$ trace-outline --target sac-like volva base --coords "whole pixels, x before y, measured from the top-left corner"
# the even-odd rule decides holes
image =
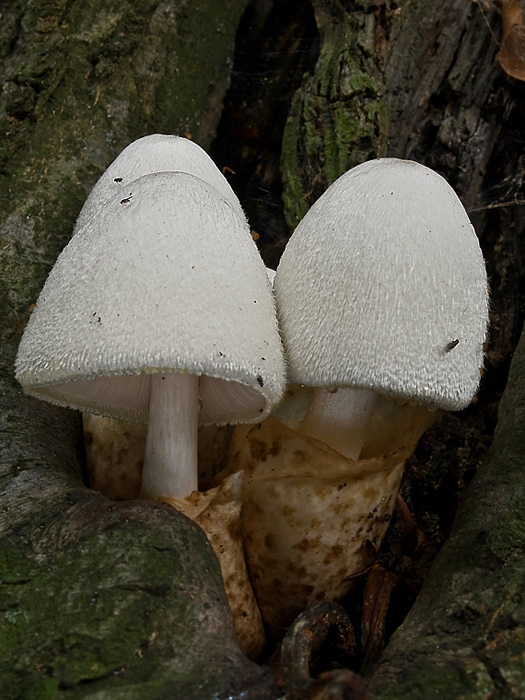
[[[331,393],[306,387],[294,386],[288,388],[288,396],[273,415],[258,426],[236,427],[230,450],[229,472],[244,470],[242,528],[249,574],[265,625],[277,639],[299,612],[320,599],[340,600],[353,585],[350,577],[365,570],[370,563],[369,549],[364,546],[367,540],[377,549],[389,525],[406,460],[412,453],[421,434],[441,416],[442,412],[385,397],[369,390],[339,389]],[[337,429],[333,430],[326,417],[335,413]],[[339,451],[341,447],[356,456],[350,457]]]

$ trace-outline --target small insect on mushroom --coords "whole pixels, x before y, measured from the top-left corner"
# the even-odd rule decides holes
[[[445,347],[445,352],[447,352],[447,353],[454,349],[459,343],[459,339],[455,339],[448,343]]]
[[[121,204],[129,203],[132,197],[132,193],[130,193],[129,197],[125,198],[120,201],[120,205]]]

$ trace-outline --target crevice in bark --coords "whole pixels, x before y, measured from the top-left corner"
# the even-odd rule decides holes
[[[284,3],[273,0],[254,0],[248,6],[238,28],[230,89],[226,95],[222,115],[210,153],[222,169],[239,198],[254,231],[258,246],[267,265],[275,268],[290,232],[284,217],[280,163],[283,132],[293,96],[304,75],[312,72],[319,53],[319,37],[310,3],[300,0]]]

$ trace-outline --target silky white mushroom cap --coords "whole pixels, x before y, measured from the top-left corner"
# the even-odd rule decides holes
[[[128,196],[100,204],[96,216],[74,236],[59,257],[44,286],[21,341],[16,364],[17,377],[27,393],[52,402],[118,418],[147,420],[151,372],[182,371],[202,376],[200,384],[201,424],[251,422],[265,417],[284,390],[284,363],[271,290],[265,269],[246,222],[214,188],[193,175],[177,172],[150,174],[130,183]]]
[[[277,270],[274,289],[291,382],[320,387],[355,386],[449,410],[459,410],[469,404],[478,388],[488,316],[487,276],[477,236],[457,195],[441,176],[418,163],[394,159],[378,159],[353,168],[334,182],[303,218],[288,243]]]
[[[121,198],[125,197],[130,183],[142,176],[156,172],[179,171],[197,176],[218,190],[243,217],[242,209],[238,199],[228,182],[209,155],[197,144],[186,138],[173,135],[153,134],[138,139],[127,146],[109,166],[99,179],[89,195],[78,217],[75,232],[94,214],[102,201],[106,201],[120,194]]]

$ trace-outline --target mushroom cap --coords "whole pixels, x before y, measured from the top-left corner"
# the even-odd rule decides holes
[[[469,404],[478,388],[488,316],[487,280],[484,262],[476,234],[456,193],[440,175],[416,162],[393,159],[379,159],[360,164],[337,179],[305,215],[289,241],[277,269],[274,290],[288,365],[289,381],[310,386],[332,388],[340,386],[369,388],[383,394],[414,400],[426,406],[458,411]]]
[[[16,364],[17,377],[28,394],[62,405],[117,418],[146,421],[148,413],[151,373],[177,371],[200,375],[201,424],[251,422],[263,419],[281,396],[284,386],[284,364],[272,293],[265,269],[246,222],[218,191],[198,178],[182,172],[163,172],[144,176],[129,184],[125,199],[121,194],[106,203],[101,201],[96,213],[64,248],[47,280],[20,343]]]
[[[131,182],[145,175],[157,172],[178,171],[194,175],[216,188],[238,211],[240,215],[244,216],[238,199],[228,182],[209,155],[198,145],[189,139],[175,135],[153,134],[138,139],[127,146],[109,166],[99,179],[90,193],[81,211],[74,232],[83,227],[86,221],[97,210],[101,201],[107,201],[120,194],[124,197]]]

